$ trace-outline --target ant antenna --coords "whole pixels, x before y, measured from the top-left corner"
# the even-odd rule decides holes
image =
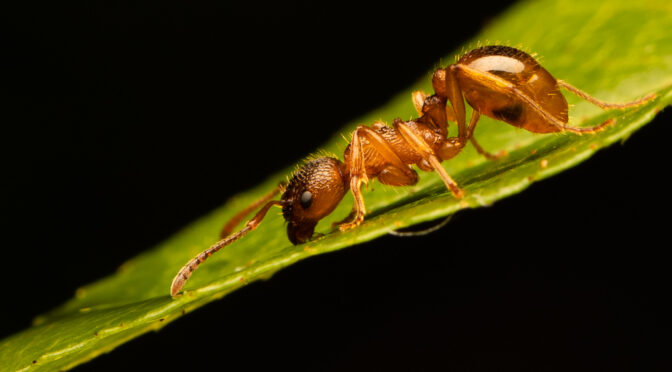
[[[403,232],[398,230],[392,230],[387,233],[394,236],[403,237],[407,237],[422,236],[427,235],[431,233],[440,229],[450,222],[453,215],[448,215],[443,221],[429,228],[423,230]]]
[[[265,203],[272,199],[276,194],[285,190],[287,183],[283,181],[278,184],[274,189],[254,202],[238,213],[227,222],[222,229],[220,233],[220,239],[224,239],[231,234],[236,226],[249,214],[258,208]]]
[[[256,229],[263,219],[270,208],[274,205],[278,205],[282,206],[284,203],[278,199],[267,203],[262,208],[241,230],[222,239],[198,255],[186,264],[176,275],[171,285],[171,296],[175,296],[182,288],[194,271],[208,258],[213,254],[228,245],[243,237],[252,230]]]

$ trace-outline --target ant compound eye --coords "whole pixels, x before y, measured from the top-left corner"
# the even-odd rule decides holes
[[[307,209],[311,206],[313,198],[313,194],[309,191],[304,191],[301,196],[300,201],[301,205],[303,209]]]

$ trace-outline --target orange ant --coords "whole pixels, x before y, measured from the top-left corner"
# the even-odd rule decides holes
[[[287,225],[288,239],[296,245],[312,239],[317,222],[332,212],[349,189],[354,197],[353,212],[338,226],[342,232],[362,224],[366,210],[360,187],[376,177],[385,185],[402,186],[415,185],[419,175],[410,166],[416,164],[423,171],[436,171],[455,198],[463,198],[464,192],[443,168],[440,162],[453,158],[471,141],[477,151],[489,159],[497,159],[505,153],[494,155],[484,150],[473,136],[479,117],[484,115],[535,133],[570,132],[579,134],[599,132],[615,121],[611,119],[595,126],[582,128],[568,125],[568,104],[560,91],[561,87],[603,109],[624,109],[640,105],[656,97],[652,94],[629,103],[617,104],[603,102],[561,80],[557,80],[530,55],[515,48],[504,46],[485,46],[473,50],[460,58],[455,64],[435,70],[432,79],[434,94],[429,96],[422,92],[413,92],[413,101],[420,118],[407,121],[395,119],[392,127],[376,121],[371,127],[360,125],[353,131],[351,143],[345,149],[343,162],[333,157],[321,157],[305,163],[293,176],[288,184],[282,184],[234,217],[222,230],[222,239],[187,263],[174,278],[170,294],[176,295],[196,268],[215,252],[244,236],[258,226],[273,205],[281,206]],[[238,232],[230,234],[234,227],[249,213],[263,204],[261,210]],[[457,122],[457,136],[448,137],[448,121]],[[469,123],[466,122],[465,99],[473,109]],[[271,200],[279,191],[284,191],[280,200]]]

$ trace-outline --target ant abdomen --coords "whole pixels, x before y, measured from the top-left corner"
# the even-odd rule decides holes
[[[488,46],[473,50],[460,58],[453,69],[458,70],[456,74],[458,83],[468,103],[482,114],[508,123],[535,133],[546,133],[563,131],[560,127],[553,125],[525,101],[512,93],[511,89],[517,89],[531,99],[561,123],[568,123],[568,105],[559,88],[557,80],[530,55],[517,49],[504,46]],[[471,69],[478,72],[496,76],[508,82],[510,86],[499,84],[495,81],[476,78]]]

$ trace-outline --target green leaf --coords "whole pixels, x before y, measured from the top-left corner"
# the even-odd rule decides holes
[[[482,206],[523,190],[533,182],[551,176],[584,160],[603,147],[626,138],[653,118],[655,114],[672,101],[672,34],[661,31],[672,29],[672,10],[667,0],[639,2],[604,2],[546,0],[522,3],[509,10],[474,40],[501,40],[542,56],[542,64],[554,75],[604,100],[615,102],[631,101],[652,92],[658,94],[656,99],[635,110],[607,112],[567,94],[571,105],[570,125],[592,126],[614,116],[618,123],[599,134],[581,136],[570,134],[536,135],[484,118],[476,133],[479,142],[490,151],[507,150],[510,156],[498,161],[487,161],[470,147],[454,159],[445,163],[445,168],[468,193],[462,202],[454,199],[434,173],[422,173],[419,185],[403,188],[377,187],[375,192],[365,192],[365,200],[370,213],[360,227],[344,233],[330,233],[330,224],[348,214],[353,200],[348,196],[334,213],[320,223],[317,230],[326,236],[299,246],[291,245],[285,235],[284,222],[279,214],[270,214],[259,229],[214,256],[196,272],[187,284],[185,294],[173,300],[168,294],[173,277],[183,264],[215,241],[222,223],[282,180],[292,170],[283,170],[255,188],[235,197],[219,209],[195,222],[159,246],[124,263],[115,274],[77,290],[75,298],[49,313],[36,318],[34,327],[0,341],[0,368],[4,370],[44,370],[67,369],[88,360],[146,332],[159,329],[184,314],[258,279],[267,279],[276,271],[310,256],[340,249],[381,236],[389,231],[454,213],[461,209]],[[419,83],[404,90],[388,104],[345,126],[322,148],[339,155],[346,147],[339,133],[349,133],[358,123],[371,123],[379,119],[389,122],[396,117],[407,118],[415,116],[409,92],[419,89],[431,91],[429,73]],[[465,44],[465,51],[477,44]]]

